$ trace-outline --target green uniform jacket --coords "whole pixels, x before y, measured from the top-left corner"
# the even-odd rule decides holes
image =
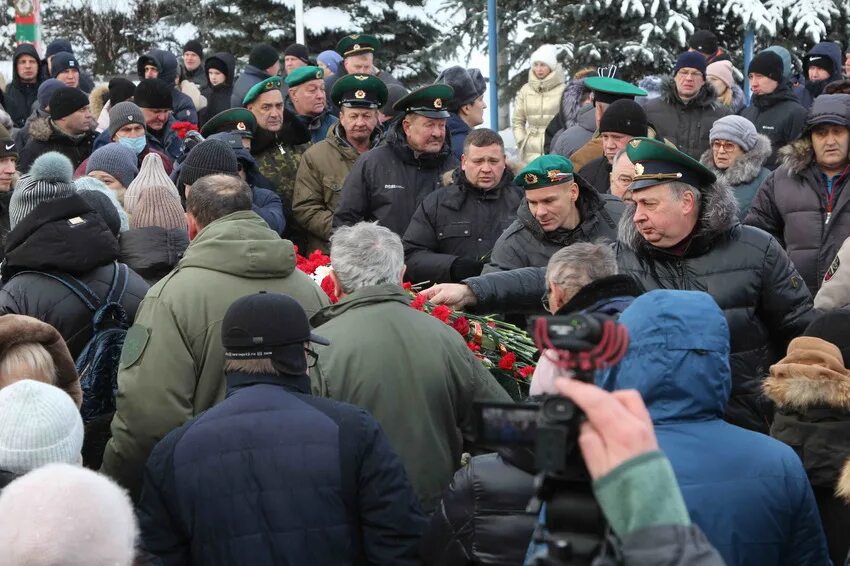
[[[471,440],[474,418],[473,401],[511,402],[511,398],[467,348],[461,336],[453,329],[432,316],[411,308],[409,295],[398,286],[389,284],[362,288],[322,311],[311,320],[314,326],[322,326],[317,332],[332,342],[319,351],[318,371],[314,373],[313,389],[315,394],[354,404],[366,409],[378,420],[401,459],[424,509],[429,513],[437,507],[443,492],[460,466],[465,441]]]
[[[298,224],[308,232],[308,253],[316,249],[328,253],[333,216],[338,204],[343,184],[354,163],[360,154],[339,136],[344,135],[339,122],[333,126],[326,139],[307,149],[302,155],[295,182],[293,201],[293,214]]]
[[[133,326],[128,333],[122,353],[118,378],[117,410],[112,422],[112,438],[107,445],[101,470],[124,486],[137,499],[140,491],[143,468],[151,449],[165,434],[212,406],[223,398],[225,390],[220,324],[227,309],[238,298],[261,291],[285,293],[296,299],[310,316],[329,303],[327,297],[308,276],[296,269],[293,243],[281,239],[255,212],[243,211],[230,214],[210,224],[197,235],[174,270],[150,289],[140,306]]]

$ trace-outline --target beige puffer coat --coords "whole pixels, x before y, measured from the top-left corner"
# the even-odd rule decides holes
[[[560,68],[556,68],[542,80],[535,77],[533,71],[529,69],[529,80],[520,90],[515,101],[515,106],[512,118],[512,130],[517,143],[518,153],[524,164],[543,154],[545,130],[549,123],[559,110],[565,83],[563,72]]]

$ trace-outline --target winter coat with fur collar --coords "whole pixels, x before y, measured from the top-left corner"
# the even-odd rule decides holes
[[[635,203],[629,203],[621,216],[617,252],[620,272],[632,275],[647,291],[658,288],[703,291],[709,293],[723,310],[729,326],[731,345],[732,390],[726,418],[730,423],[767,433],[773,409],[761,393],[761,383],[770,364],[779,358],[790,340],[803,332],[814,316],[811,295],[783,249],[774,238],[760,230],[738,224],[736,200],[727,184],[721,180],[702,190],[700,218],[686,250],[681,256],[648,244],[633,222]]]
[[[30,124],[30,139],[19,155],[18,170],[23,173],[28,171],[34,160],[45,153],[53,151],[61,153],[70,159],[74,168],[78,167],[83,161],[89,157],[96,134],[93,130],[77,136],[72,136],[59,129],[49,116],[33,120]]]
[[[736,160],[734,164],[725,170],[718,169],[715,165],[711,148],[705,151],[699,161],[718,176],[723,178],[729,185],[733,192],[738,205],[738,220],[743,220],[749,211],[752,201],[761,185],[770,172],[764,165],[771,154],[771,142],[767,136],[759,134],[755,146]]]
[[[763,229],[779,240],[796,266],[813,295],[817,293],[825,274],[846,238],[850,237],[850,192],[847,187],[850,176],[846,173],[834,179],[830,196],[827,191],[827,183],[815,161],[813,148],[809,137],[805,137],[781,149],[779,153],[782,165],[767,177],[753,201],[745,223]]]

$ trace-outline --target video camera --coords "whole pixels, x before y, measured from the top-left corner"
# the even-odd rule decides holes
[[[590,478],[578,447],[578,437],[584,414],[570,399],[551,394],[535,402],[523,404],[476,403],[478,439],[480,443],[490,446],[523,446],[534,450],[535,464],[538,474],[535,480],[536,494],[529,507],[533,511],[546,503],[545,530],[537,528],[534,541],[547,543],[547,554],[535,558],[534,565],[566,565],[589,564],[604,551],[607,529],[607,523],[593,495]],[[542,355],[575,378],[592,384],[595,371],[619,363],[628,348],[628,335],[626,329],[611,317],[597,314],[576,314],[567,316],[537,317],[531,321],[534,339]]]

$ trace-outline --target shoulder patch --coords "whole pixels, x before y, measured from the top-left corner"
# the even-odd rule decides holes
[[[120,359],[120,369],[127,369],[136,363],[141,357],[146,347],[150,337],[150,330],[143,326],[136,324],[127,331]]]

